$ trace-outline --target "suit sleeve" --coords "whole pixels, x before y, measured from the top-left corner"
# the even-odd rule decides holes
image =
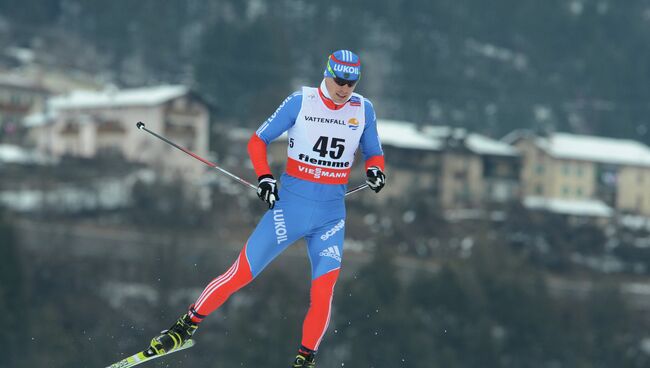
[[[250,159],[258,178],[263,175],[269,175],[271,172],[268,162],[267,155],[267,145],[294,125],[302,103],[302,92],[295,92],[284,100],[276,110],[257,130],[251,137],[247,147]]]
[[[385,168],[384,154],[381,145],[377,129],[376,115],[372,103],[366,99],[365,102],[365,126],[360,141],[361,148],[363,157],[364,157],[366,169],[372,166],[378,166],[383,172]]]

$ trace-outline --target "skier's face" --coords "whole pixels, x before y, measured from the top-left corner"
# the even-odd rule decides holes
[[[330,77],[326,77],[325,80],[326,87],[331,98],[336,104],[342,104],[346,102],[350,97],[356,86],[356,84],[351,86],[348,84],[339,85],[334,79]]]

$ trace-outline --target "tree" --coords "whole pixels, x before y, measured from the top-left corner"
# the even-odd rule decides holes
[[[379,251],[373,260],[362,268],[355,277],[346,281],[337,288],[335,302],[336,307],[329,333],[337,338],[332,341],[335,346],[325,346],[323,356],[329,356],[325,365],[334,366],[362,365],[376,368],[410,366],[410,362],[406,363],[404,354],[408,343],[407,337],[411,332],[409,323],[410,319],[404,306],[404,297],[401,283],[398,279],[395,267],[391,260],[392,254],[386,251]],[[335,354],[337,347],[346,353],[339,356]],[[333,361],[333,356],[340,360]]]
[[[2,267],[0,267],[0,345],[5,347],[4,351],[8,353],[0,362],[0,366],[12,367],[20,360],[21,342],[25,341],[25,330],[23,325],[25,318],[25,306],[23,273],[21,260],[19,256],[17,240],[7,213],[0,207],[0,260],[2,260]]]

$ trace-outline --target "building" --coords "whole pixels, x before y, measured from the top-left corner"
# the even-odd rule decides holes
[[[24,118],[30,114],[42,110],[46,100],[50,92],[39,83],[31,79],[11,74],[2,74],[0,77],[0,141],[16,143],[22,139],[22,135],[21,126]]]
[[[179,176],[193,180],[205,171],[205,166],[199,162],[195,162],[183,153],[169,145],[136,128],[136,122],[143,121],[147,128],[163,135],[178,144],[185,147],[201,156],[208,155],[209,109],[205,102],[185,86],[175,85],[164,85],[153,87],[119,90],[115,89],[98,92],[94,91],[76,91],[66,95],[57,96],[48,100],[46,113],[33,115],[26,120],[25,124],[31,128],[31,140],[38,150],[54,157],[66,155],[88,157],[105,154],[119,154],[129,161],[146,163],[158,169],[167,177]]]
[[[541,198],[591,202],[599,201],[619,211],[646,215],[650,215],[650,197],[645,186],[650,183],[650,148],[643,144],[632,140],[617,139],[562,133],[552,133],[548,135],[537,135],[527,131],[516,131],[503,138],[520,150],[523,160],[521,175],[522,188],[524,196]]]
[[[519,180],[520,160],[519,153],[509,145],[494,139],[459,128],[453,128],[441,126],[429,126],[422,129],[427,136],[443,142],[442,169],[441,175],[442,181],[442,199],[445,206],[456,207],[465,203],[470,207],[493,203],[504,203],[519,199]]]
[[[442,209],[478,208],[493,204],[502,204],[519,199],[519,153],[509,145],[482,135],[469,132],[465,129],[442,126],[430,126],[418,127],[410,122],[379,119],[378,130],[387,158],[387,171],[391,183],[385,188],[388,196],[398,196],[407,191],[432,194]]]

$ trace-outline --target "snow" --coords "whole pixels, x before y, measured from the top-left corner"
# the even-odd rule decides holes
[[[19,146],[7,144],[0,144],[0,163],[25,164],[29,164],[41,162],[46,160],[38,154],[33,151],[27,150]]]
[[[536,138],[536,144],[550,155],[557,158],[564,159],[582,160],[596,162],[611,164],[629,165],[650,166],[650,148],[643,144],[632,140],[607,138],[592,136],[563,133],[553,133],[548,138],[540,137]]]
[[[119,282],[115,281],[105,283],[102,288],[102,292],[112,307],[118,309],[123,306],[127,299],[144,300],[153,305],[159,302],[159,293],[155,288],[148,284],[139,283]]]
[[[592,199],[576,200],[578,199],[570,199],[548,198],[532,196],[524,197],[524,206],[530,209],[546,210],[554,213],[577,216],[602,217],[611,217],[613,213],[613,209],[601,201]]]
[[[488,43],[483,43],[473,39],[468,39],[465,43],[465,45],[468,49],[481,56],[503,62],[511,63],[516,69],[524,69],[528,64],[528,60],[525,54],[520,53]]]
[[[29,154],[25,150],[20,147],[14,145],[2,144],[0,147],[0,162],[11,163],[24,163],[29,162]]]
[[[643,216],[626,214],[619,216],[619,221],[620,225],[630,229],[637,230],[645,229],[650,231],[650,218]]]
[[[24,212],[38,209],[43,197],[43,192],[34,190],[22,190],[20,191],[10,191],[0,192],[0,203],[13,210],[20,212]]]
[[[63,184],[53,189],[45,191],[36,189],[25,189],[0,191],[0,204],[19,212],[28,212],[46,208],[64,212],[73,212],[82,210],[103,209],[113,209],[123,207],[130,203],[131,189],[137,180],[151,181],[153,174],[150,170],[143,169],[123,177],[115,178],[105,178],[97,181],[90,186],[85,185]]]
[[[479,220],[485,218],[485,211],[482,209],[474,208],[465,208],[463,209],[452,209],[444,211],[443,215],[446,220],[450,222],[454,222],[472,220]]]
[[[625,293],[642,295],[645,296],[650,296],[650,283],[646,283],[630,282],[630,283],[623,284],[622,289]]]
[[[581,265],[583,265],[599,272],[606,273],[614,273],[623,272],[625,269],[625,263],[616,257],[611,255],[597,256],[586,255],[575,253],[569,257],[572,262]]]
[[[35,52],[30,49],[26,48],[12,47],[8,47],[5,52],[6,55],[10,55],[23,63],[29,63],[35,61]]]
[[[255,131],[253,129],[237,127],[229,128],[226,134],[230,140],[235,141],[239,141],[239,142],[243,141],[245,142],[249,140]],[[288,141],[288,133],[289,132],[285,131],[278,137],[273,141]]]
[[[27,128],[34,128],[46,125],[50,122],[54,121],[55,115],[54,113],[34,113],[25,117],[22,122],[23,126]]]
[[[511,156],[515,157],[519,155],[518,151],[513,147],[502,142],[477,134],[471,133],[467,139],[467,144],[470,149],[478,154],[487,155]]]
[[[235,141],[246,141],[252,137],[253,131],[252,129],[237,127],[233,127],[229,129],[228,128],[227,134],[230,140]]]
[[[418,130],[415,124],[410,122],[393,120],[387,120],[379,119],[377,122],[378,131],[382,144],[400,148],[427,150],[431,150],[436,151],[442,149],[442,142],[438,139],[426,136],[423,132]]]
[[[650,355],[650,337],[646,337],[641,340],[639,344],[641,349],[646,355]]]
[[[58,188],[52,191],[28,190],[6,191],[0,192],[0,203],[16,211],[23,212],[27,212],[37,210],[41,208],[55,208],[60,211],[64,212],[69,211],[74,212],[82,210],[95,209],[99,208],[110,209],[117,208],[128,204],[130,193],[126,187],[118,183],[108,181],[98,186],[96,189],[88,189],[70,186]]]
[[[33,89],[40,90],[44,90],[41,84],[34,80],[20,75],[10,73],[8,74],[0,74],[0,84],[3,85],[16,87],[21,88],[35,90]]]
[[[84,91],[80,90],[74,91],[67,95],[53,97],[50,101],[50,107],[55,110],[60,109],[75,109],[90,108],[123,106],[152,106],[160,104],[188,93],[189,91],[186,86],[178,85],[164,85],[160,86],[120,90],[115,89],[102,91]]]
[[[464,139],[468,149],[480,155],[487,155],[510,156],[515,157],[519,155],[518,151],[513,147],[506,143],[475,133],[470,133],[466,130],[462,128],[454,128],[446,126],[428,126],[423,128],[423,132],[430,136],[442,141],[448,137],[454,137],[458,139]]]

